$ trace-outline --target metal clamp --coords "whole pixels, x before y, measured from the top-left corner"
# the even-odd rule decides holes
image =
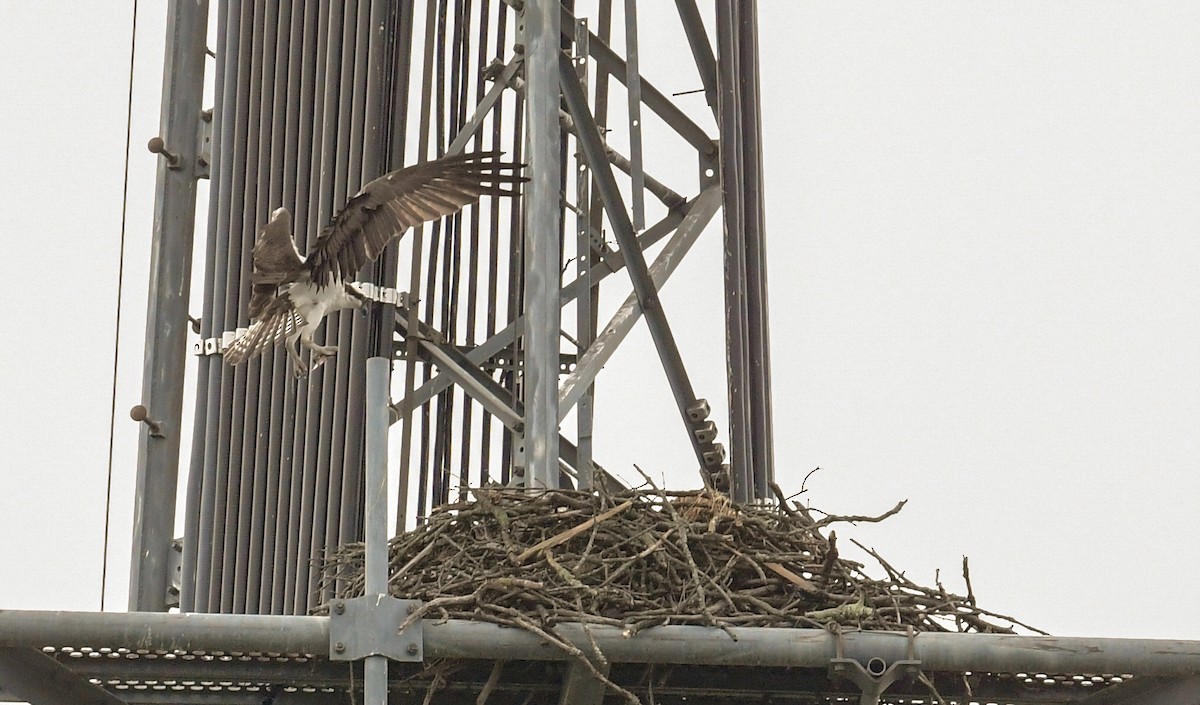
[[[333,600],[330,611],[330,661],[352,661],[378,655],[400,662],[421,662],[423,658],[423,644],[422,621],[418,619],[402,630],[397,628],[422,605],[419,600],[398,599],[387,595],[377,594],[345,600]]]
[[[387,287],[375,284],[371,282],[359,282],[354,285],[369,299],[376,302],[404,307],[409,307],[411,302],[410,293],[398,291],[392,287]]]
[[[910,625],[907,629],[907,658],[897,660],[889,664],[881,657],[871,657],[864,665],[855,659],[845,657],[842,631],[838,625],[834,624],[832,630],[835,637],[836,655],[830,662],[829,676],[831,680],[849,679],[861,688],[860,705],[878,705],[882,693],[895,681],[919,674],[921,661],[915,657],[915,632]]]

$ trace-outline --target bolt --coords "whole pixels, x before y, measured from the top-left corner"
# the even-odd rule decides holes
[[[334,603],[334,609],[335,613],[340,615],[345,613],[345,604],[340,601]]]
[[[411,604],[407,606],[407,614],[411,615],[412,614],[416,611],[416,606]]]
[[[419,648],[418,643],[412,642],[407,645],[407,653],[411,655],[415,655],[419,652]]]
[[[337,642],[334,647],[335,652],[340,653],[344,652],[346,648],[344,642]]]
[[[151,436],[156,437],[164,437],[161,425],[158,421],[150,417],[147,408],[143,405],[139,404],[130,409],[130,416],[134,421],[143,422],[147,425]]]
[[[163,156],[168,162],[168,164],[174,166],[179,162],[179,157],[166,149],[164,140],[157,136],[150,139],[147,144],[147,147],[150,152]]]

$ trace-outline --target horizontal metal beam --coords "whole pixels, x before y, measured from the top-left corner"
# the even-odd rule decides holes
[[[209,614],[112,613],[0,610],[0,647],[82,646],[192,652],[234,652],[329,655],[329,620],[325,617]],[[913,652],[925,671],[985,671],[998,673],[1127,674],[1138,676],[1190,676],[1200,672],[1200,641],[1186,640],[1065,637],[929,632],[914,635]],[[823,629],[762,628],[716,628],[684,625],[655,627],[627,639],[620,628],[559,623],[554,632],[583,651],[591,651],[592,638],[611,663],[638,663],[760,667],[825,667],[835,655],[837,636]],[[563,661],[573,658],[532,633],[484,622],[429,620],[422,626],[426,659],[448,658]],[[908,657],[909,642],[904,632],[867,631],[842,633],[844,656],[862,661],[877,657],[888,663]]]
[[[183,614],[140,612],[121,613],[95,612],[0,610],[0,647],[82,646],[188,652],[216,651],[289,654],[328,655],[329,649],[329,621],[327,617],[212,614]]]

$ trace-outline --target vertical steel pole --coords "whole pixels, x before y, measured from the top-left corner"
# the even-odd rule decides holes
[[[142,402],[152,418],[160,423],[163,435],[151,435],[149,425],[143,425],[139,439],[129,603],[130,611],[165,611],[169,580],[167,564],[174,528],[182,416],[183,386],[188,328],[188,301],[190,292],[196,196],[198,131],[201,117],[206,48],[208,1],[170,0],[168,14],[160,133],[166,148],[158,164],[151,257]]]
[[[625,9],[626,72],[625,83],[627,89],[628,123],[630,147],[631,207],[631,218],[634,229],[639,232],[645,228],[644,199],[645,182],[642,158],[641,97],[641,79],[639,65],[639,42],[637,24],[637,0],[625,0]]]
[[[391,360],[387,357],[371,357],[366,362],[366,406],[365,413],[366,429],[365,544],[364,594],[368,596],[386,594],[388,565],[387,546],[387,499],[388,495],[387,462],[387,439],[389,423],[389,397]],[[364,667],[364,705],[387,705],[387,657],[375,655],[366,657]]]
[[[577,359],[582,359],[595,338],[596,320],[594,314],[593,283],[591,272],[595,250],[591,239],[590,190],[590,173],[583,158],[577,155],[576,162],[576,276],[580,284],[576,307],[576,325]],[[577,425],[576,482],[579,490],[593,489],[593,443],[594,413],[590,384],[584,394],[580,396],[576,413]],[[588,40],[590,35],[586,19],[576,19],[575,34],[575,63],[581,86],[586,93],[588,87]]]
[[[558,112],[560,103],[558,56],[560,52],[560,6],[558,0],[529,0],[524,7],[524,25],[526,52],[526,115],[528,121],[530,180],[526,193],[525,226],[525,358],[524,379],[525,437],[527,486],[556,488],[558,484],[558,388],[560,309],[558,299],[560,284],[560,148]]]

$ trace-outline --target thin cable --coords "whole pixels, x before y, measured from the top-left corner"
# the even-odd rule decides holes
[[[138,1],[133,0],[127,105],[127,118],[125,148],[121,220],[119,247],[112,377],[109,442],[107,466],[106,494],[102,558],[102,570],[100,600],[100,611],[104,611],[105,605],[112,498],[113,467],[117,394],[117,384],[120,338],[128,198],[131,144],[134,79],[134,65],[136,50],[136,36]]]

